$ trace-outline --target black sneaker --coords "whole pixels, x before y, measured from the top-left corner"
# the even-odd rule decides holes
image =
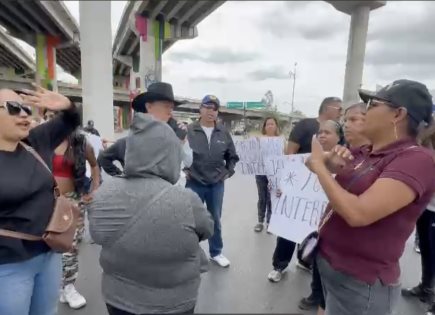
[[[258,233],[261,232],[262,232],[262,231],[264,227],[263,223],[257,223],[254,228],[254,231]]]
[[[417,298],[424,303],[432,303],[434,300],[434,294],[433,290],[429,288],[424,288],[420,283],[419,285],[413,288],[404,289],[403,288],[401,292],[403,297],[415,297]]]
[[[435,315],[435,304],[434,302],[428,310],[426,314],[427,315]]]
[[[300,269],[311,273],[312,271],[312,266],[310,266],[299,260],[298,260],[296,264],[296,267]]]
[[[316,309],[320,304],[320,300],[316,298],[311,294],[309,296],[300,300],[298,307],[302,310],[307,310]]]

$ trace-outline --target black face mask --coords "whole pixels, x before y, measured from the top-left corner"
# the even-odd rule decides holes
[[[21,112],[22,109],[28,116],[32,115],[32,112],[30,107],[22,104],[18,102],[14,101],[7,101],[2,105],[0,105],[0,109],[2,107],[6,109],[11,116],[18,116]]]

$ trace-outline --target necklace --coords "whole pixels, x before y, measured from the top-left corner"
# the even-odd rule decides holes
[[[354,170],[357,170],[358,169],[364,164],[365,160],[364,158],[364,160],[357,164],[354,168]]]

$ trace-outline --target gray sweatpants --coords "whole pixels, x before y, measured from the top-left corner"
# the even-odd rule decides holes
[[[319,255],[317,259],[318,266],[322,281],[326,304],[326,308],[325,315],[386,315],[395,314],[394,310],[400,297],[400,284],[389,286],[385,286],[378,280],[372,285],[365,283],[332,268],[330,264],[323,258]]]

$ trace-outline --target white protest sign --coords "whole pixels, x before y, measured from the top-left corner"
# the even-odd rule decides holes
[[[240,160],[236,165],[236,170],[240,172],[245,175],[257,175],[260,173],[264,173],[263,166],[263,162],[261,156],[260,143],[256,137],[252,137],[247,139],[239,140],[235,141],[235,148]]]
[[[261,137],[260,139],[259,137],[260,146],[260,150],[261,156],[265,157],[270,156],[276,156],[283,155],[284,153],[284,142],[283,138],[279,137]]]
[[[240,159],[236,166],[237,171],[245,175],[275,175],[274,169],[276,169],[273,161],[277,159],[277,157],[282,156],[284,152],[284,140],[280,137],[259,137],[261,138],[251,137],[251,138],[235,141],[236,151]]]
[[[275,193],[271,193],[272,207],[272,215],[269,227],[269,232],[297,243],[301,243],[306,237],[310,233],[317,229],[321,218],[328,204],[328,200],[315,174],[309,171],[304,162],[309,154],[300,154],[296,155],[292,155],[282,158],[283,167],[281,168],[276,176],[279,188],[283,194],[278,198]]]

